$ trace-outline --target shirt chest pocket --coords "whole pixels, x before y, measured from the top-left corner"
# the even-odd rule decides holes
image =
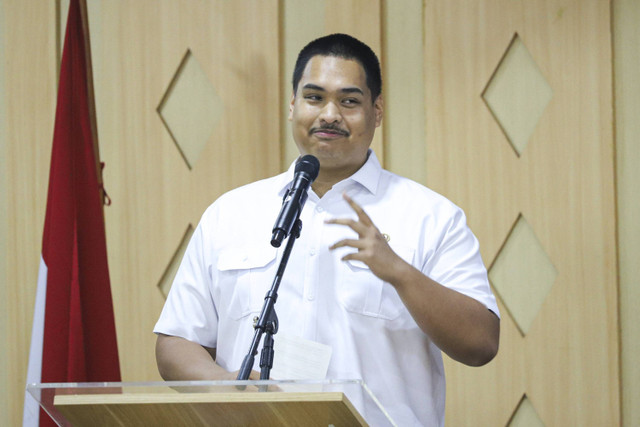
[[[395,289],[392,285],[383,281],[373,274],[367,265],[362,262],[349,260],[343,264],[341,277],[337,286],[338,298],[345,309],[352,313],[388,320],[393,320],[399,317],[406,309]],[[404,247],[392,248],[397,255],[410,264],[412,264],[415,251]]]
[[[217,308],[220,314],[225,311],[232,319],[237,320],[260,311],[263,305],[265,295],[271,286],[276,270],[277,249],[267,245],[247,245],[236,248],[230,248],[220,252],[217,267],[219,277],[218,283],[222,296],[221,301],[223,306]]]

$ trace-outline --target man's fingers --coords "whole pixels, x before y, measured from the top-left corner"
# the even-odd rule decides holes
[[[340,259],[343,261],[347,261],[351,260],[365,262],[366,264],[366,257],[364,254],[363,249],[365,249],[364,245],[362,245],[360,240],[345,239],[334,244],[328,249],[333,250],[342,247],[351,247],[357,249],[357,251],[349,253],[345,255]]]
[[[337,224],[344,225],[348,226],[352,228],[358,222],[354,220],[347,218],[333,218],[331,219],[327,219],[324,223],[331,224]]]
[[[339,241],[330,246],[329,249],[332,250],[342,247],[352,247],[358,249],[363,249],[364,245],[363,245],[361,240],[351,239],[345,239],[340,241]]]
[[[371,220],[362,207],[358,204],[357,204],[346,192],[342,194],[344,199],[356,213],[360,221],[364,224],[368,226],[372,224]]]
[[[342,261],[360,261],[365,263],[366,264],[364,257],[359,252],[355,252],[346,255],[341,258]]]
[[[360,222],[352,219],[346,218],[332,218],[334,219],[329,219],[324,222],[328,224],[333,224],[344,225],[349,227],[361,236],[365,233],[366,227]]]

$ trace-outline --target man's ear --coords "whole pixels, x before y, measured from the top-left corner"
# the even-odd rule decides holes
[[[290,100],[289,111],[288,120],[291,121],[293,116],[293,112],[295,100],[295,93],[292,93],[291,99]]]
[[[374,102],[375,119],[375,126],[378,127],[380,126],[383,118],[384,104],[383,98],[380,94]]]

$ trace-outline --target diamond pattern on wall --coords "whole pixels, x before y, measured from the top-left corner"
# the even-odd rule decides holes
[[[545,425],[538,415],[533,405],[526,395],[524,395],[521,401],[508,424],[509,427],[543,427]]]
[[[489,271],[489,279],[511,315],[515,321],[523,336],[528,332],[547,295],[555,282],[558,273],[536,236],[533,230],[522,215],[519,215],[513,228]]]
[[[482,95],[484,100],[518,156],[523,153],[546,107],[552,98],[553,91],[539,69],[534,59],[517,34],[516,33],[488,85]]]
[[[176,274],[194,230],[191,224],[189,224],[182,238],[163,275],[158,284],[158,287],[166,299]]]
[[[214,87],[191,52],[187,50],[157,110],[162,120],[184,159],[188,168],[192,169],[222,116],[224,110],[224,106]]]

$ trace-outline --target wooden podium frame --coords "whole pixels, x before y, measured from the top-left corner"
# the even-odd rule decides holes
[[[395,425],[367,386],[360,380],[286,381],[266,380],[250,381],[194,381],[139,383],[79,383],[29,384],[27,390],[59,426],[156,426],[161,425],[186,426],[368,426],[367,420],[374,425],[391,426]]]

